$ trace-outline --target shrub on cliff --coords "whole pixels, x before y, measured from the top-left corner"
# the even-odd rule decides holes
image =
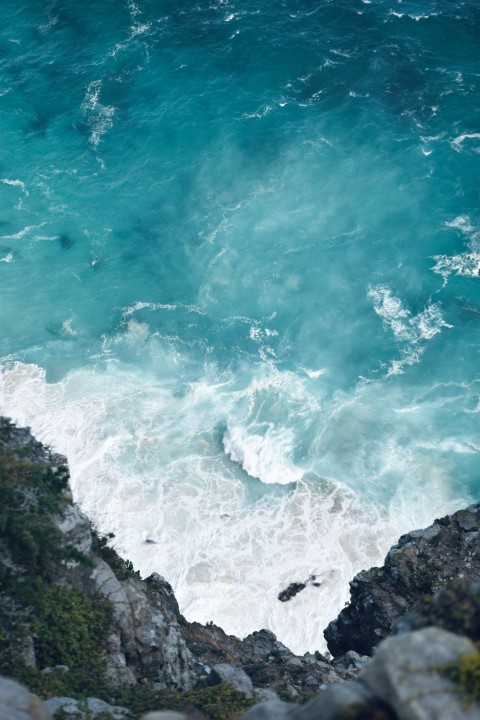
[[[105,663],[103,650],[110,630],[112,615],[110,603],[99,598],[91,599],[77,589],[52,583],[60,565],[72,560],[90,563],[89,559],[73,546],[67,545],[53,519],[69,500],[67,495],[69,474],[67,467],[51,462],[48,450],[31,438],[26,431],[18,430],[8,420],[0,418],[0,588],[0,672],[22,679],[33,689],[42,694],[61,690],[65,692],[97,692],[104,683]],[[65,664],[71,671],[44,675],[32,666],[35,662],[39,668]]]
[[[115,537],[114,533],[110,533],[103,535],[95,529],[92,529],[92,551],[106,562],[110,567],[119,581],[122,581],[134,577],[140,579],[140,575],[139,571],[135,571],[133,564],[130,560],[126,560],[119,556],[115,549],[110,546],[108,542]]]

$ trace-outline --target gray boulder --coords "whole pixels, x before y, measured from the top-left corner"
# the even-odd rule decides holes
[[[130,715],[130,711],[125,708],[117,706],[113,706],[98,698],[89,698],[84,702],[74,699],[66,697],[54,697],[44,702],[52,716],[59,710],[62,710],[63,714],[67,716],[72,714],[72,718],[86,720],[94,719],[103,713],[108,713],[115,720],[126,720]]]
[[[464,705],[458,686],[445,675],[445,666],[460,662],[462,656],[476,653],[476,648],[470,640],[438,628],[431,627],[425,629],[392,637],[384,641],[378,648],[372,661],[368,663],[360,676],[361,681],[379,698],[392,708],[400,720],[439,720],[444,718],[450,720],[480,720],[480,708],[478,704],[469,708]]]
[[[394,720],[394,716],[380,699],[362,683],[355,681],[330,686],[308,703],[293,710],[291,714],[291,720],[343,720],[350,718],[358,720],[375,717],[375,713],[383,720]]]
[[[233,689],[249,698],[253,697],[254,689],[253,684],[249,676],[242,669],[226,663],[222,663],[213,666],[212,670],[209,677],[209,684],[215,685],[223,682],[233,688]]]
[[[55,523],[64,536],[66,544],[72,545],[82,552],[88,555],[90,553],[92,544],[91,525],[89,518],[75,505],[66,503],[61,516],[55,518]]]
[[[50,720],[50,714],[46,707],[36,695],[31,694],[28,690],[18,683],[12,680],[0,676],[0,720]]]
[[[290,713],[292,705],[275,700],[258,703],[251,708],[242,716],[242,720],[291,720],[292,716]]]
[[[269,688],[261,688],[255,690],[255,698],[257,702],[264,702],[279,701],[280,699],[277,693],[273,689]]]

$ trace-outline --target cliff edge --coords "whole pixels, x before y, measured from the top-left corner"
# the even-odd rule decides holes
[[[318,653],[296,656],[268,630],[259,630],[240,641],[213,624],[188,623],[181,614],[171,586],[157,573],[143,580],[130,563],[119,556],[72,501],[66,459],[38,443],[29,432],[0,417],[0,674],[0,711],[0,720],[93,720],[135,720],[154,710],[147,720],[232,720],[245,714],[245,720],[291,719],[296,720],[389,720],[480,719],[480,673],[480,573],[480,504],[437,521],[428,529],[407,534],[389,552],[383,567],[362,572],[351,582],[351,602],[325,632],[334,661]]]

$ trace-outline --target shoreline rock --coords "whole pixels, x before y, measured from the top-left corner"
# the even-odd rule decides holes
[[[350,583],[350,602],[328,626],[324,632],[328,647],[333,656],[341,655],[350,650],[367,655],[385,638],[392,634],[396,623],[408,612],[418,610],[436,592],[455,580],[464,578],[471,582],[480,581],[480,502],[465,509],[436,520],[428,528],[407,533],[389,551],[382,567],[361,571]]]
[[[480,503],[436,521],[431,527],[405,534],[388,553],[383,567],[360,572],[351,582],[351,602],[324,631],[335,660],[330,661],[319,653],[296,656],[267,629],[254,632],[242,640],[226,634],[219,626],[185,621],[169,582],[156,573],[144,579],[93,531],[90,520],[73,504],[65,458],[52,453],[33,438],[28,430],[18,428],[0,417],[0,460],[15,474],[18,462],[20,486],[8,486],[17,519],[25,513],[29,553],[35,550],[35,517],[42,519],[40,540],[53,544],[51,564],[40,569],[14,554],[15,543],[4,534],[0,554],[0,571],[10,589],[2,593],[4,633],[0,641],[0,666],[23,667],[26,677],[34,677],[55,687],[66,687],[78,669],[60,655],[42,666],[38,620],[30,607],[18,605],[23,595],[9,596],[27,580],[32,566],[41,577],[45,591],[53,589],[66,595],[94,619],[104,623],[98,635],[98,654],[105,664],[105,677],[91,680],[95,693],[85,700],[90,711],[107,712],[113,717],[140,718],[140,714],[108,700],[115,687],[141,692],[147,687],[154,704],[164,691],[178,703],[184,695],[193,706],[191,720],[221,717],[197,710],[194,698],[206,693],[203,707],[212,707],[208,694],[220,689],[216,702],[232,702],[232,718],[253,702],[262,701],[246,712],[245,720],[344,720],[436,720],[447,707],[450,719],[480,720],[480,706],[474,701],[467,709],[456,678],[466,655],[480,676],[480,655],[471,641],[480,641]],[[12,698],[11,681],[0,679],[0,720],[48,720],[50,708],[79,707],[78,701],[59,692],[45,705],[21,686],[16,692],[28,704],[20,710],[3,702]],[[314,579],[292,584],[284,591],[292,597]],[[28,487],[30,474],[38,485]],[[447,665],[456,671],[446,675]],[[61,635],[63,627],[52,629]],[[291,704],[308,700],[304,705]]]

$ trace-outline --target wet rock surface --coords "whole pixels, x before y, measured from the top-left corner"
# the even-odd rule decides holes
[[[282,602],[286,602],[293,598],[300,592],[310,585],[314,587],[320,587],[321,583],[317,581],[316,576],[312,575],[304,582],[298,582],[298,581],[290,583],[288,587],[281,591],[278,595],[278,599]]]
[[[480,581],[480,503],[438,520],[429,528],[412,532],[402,536],[399,541],[388,553],[383,567],[362,571],[350,582],[351,594],[350,603],[326,629],[325,634],[330,652],[335,656],[341,655],[350,650],[369,655],[380,641],[391,634],[396,622],[409,611],[417,611],[434,593],[454,580]]]

